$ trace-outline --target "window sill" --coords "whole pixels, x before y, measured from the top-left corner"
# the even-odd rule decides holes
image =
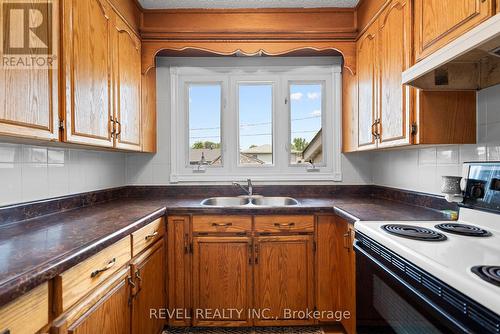
[[[342,181],[342,177],[341,173],[323,172],[319,172],[303,173],[305,172],[297,173],[286,173],[262,175],[263,174],[256,175],[248,174],[220,175],[216,175],[208,173],[198,174],[200,173],[184,174],[171,174],[170,179],[170,183],[197,182],[226,182],[244,180],[249,178],[255,181],[278,181],[282,182],[287,181],[334,181],[338,182]]]

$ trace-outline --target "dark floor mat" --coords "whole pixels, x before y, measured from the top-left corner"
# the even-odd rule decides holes
[[[324,332],[321,328],[315,327],[279,327],[245,328],[233,328],[215,327],[213,328],[169,328],[162,333],[165,334],[324,334]]]

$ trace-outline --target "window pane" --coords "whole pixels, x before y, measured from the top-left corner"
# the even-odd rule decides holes
[[[272,122],[273,114],[273,86],[270,84],[241,84],[239,87],[239,146],[240,152],[239,163],[243,165],[264,165],[273,163],[273,137],[272,132],[273,126]]]
[[[213,84],[190,84],[188,88],[189,124],[189,163],[192,165],[202,164],[207,165],[222,165],[221,146],[221,85],[217,83]]]
[[[322,98],[322,84],[304,84],[291,84],[289,93],[291,126],[290,160],[291,164],[299,164],[311,161],[316,164],[323,162],[322,145],[322,115],[323,111]]]

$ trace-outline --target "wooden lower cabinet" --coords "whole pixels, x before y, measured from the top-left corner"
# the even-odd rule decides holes
[[[167,243],[168,247],[167,252],[168,260],[168,308],[170,312],[173,312],[174,316],[168,319],[169,326],[189,326],[191,322],[191,247],[190,216],[168,216],[167,233],[168,238]]]
[[[355,280],[354,253],[352,249],[352,225],[332,215],[315,216],[311,215],[261,215],[257,216],[173,216],[168,218],[168,284],[169,312],[180,310],[179,317],[168,320],[170,326],[193,326],[204,327],[227,326],[264,326],[331,325],[341,322],[348,334],[355,333]],[[315,310],[333,313],[333,319],[318,319],[318,314]],[[212,228],[213,223],[232,227],[216,228]]]
[[[135,285],[132,290],[132,334],[138,334],[147,333],[156,334],[161,333],[165,323],[162,310],[166,309],[166,275],[165,252],[164,240],[162,238],[154,245],[136,258],[131,265],[131,273]]]
[[[193,326],[252,326],[252,320],[248,315],[252,305],[252,245],[250,237],[209,236],[193,237],[193,305],[194,313]]]
[[[124,265],[100,284],[94,287],[72,306],[57,317],[53,322],[50,329],[50,334],[91,334],[95,333],[118,334],[159,334],[163,329],[165,322],[166,294],[166,285],[165,240],[162,238],[143,252]],[[59,294],[65,290],[53,289],[54,301],[61,300]],[[54,310],[60,310],[60,307],[53,307]]]
[[[126,267],[116,273],[100,286],[94,290],[57,319],[55,320],[51,329],[51,334],[94,334],[98,329],[100,333],[114,334],[129,334],[131,331],[130,292],[129,277],[129,269]]]
[[[317,265],[316,280],[316,300],[317,308],[321,313],[320,323],[331,323],[340,321],[344,328],[347,334],[356,333],[355,277],[355,255],[352,247],[353,243],[354,233],[352,225],[336,216],[330,215],[328,216],[319,216],[317,220],[316,233],[317,242],[316,261]]]
[[[262,316],[255,320],[255,325],[259,326],[272,325],[302,325],[314,323],[314,319],[302,319],[302,313],[314,309],[314,270],[313,247],[314,239],[312,235],[293,235],[289,236],[263,236],[255,238],[255,258],[254,281],[255,309],[261,312]]]
[[[29,334],[37,332],[49,323],[49,284],[45,282],[17,299],[1,307],[0,308],[0,333],[4,334]]]

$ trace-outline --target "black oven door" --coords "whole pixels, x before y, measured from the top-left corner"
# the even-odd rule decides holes
[[[356,254],[356,272],[357,326],[358,334],[368,333],[372,334],[385,333],[410,334],[424,333],[428,334],[441,333],[498,333],[497,323],[498,315],[490,314],[492,323],[483,322],[484,327],[468,318],[468,313],[459,313],[433,297],[424,288],[420,289],[419,284],[431,286],[431,278],[423,280],[421,275],[417,280],[418,268],[410,268],[411,264],[407,262],[388,250],[379,244],[374,243],[367,238],[361,238],[357,233],[354,247]],[[404,276],[408,273],[415,276],[415,280]],[[466,309],[470,305],[464,304]],[[434,288],[442,289],[438,286]]]

